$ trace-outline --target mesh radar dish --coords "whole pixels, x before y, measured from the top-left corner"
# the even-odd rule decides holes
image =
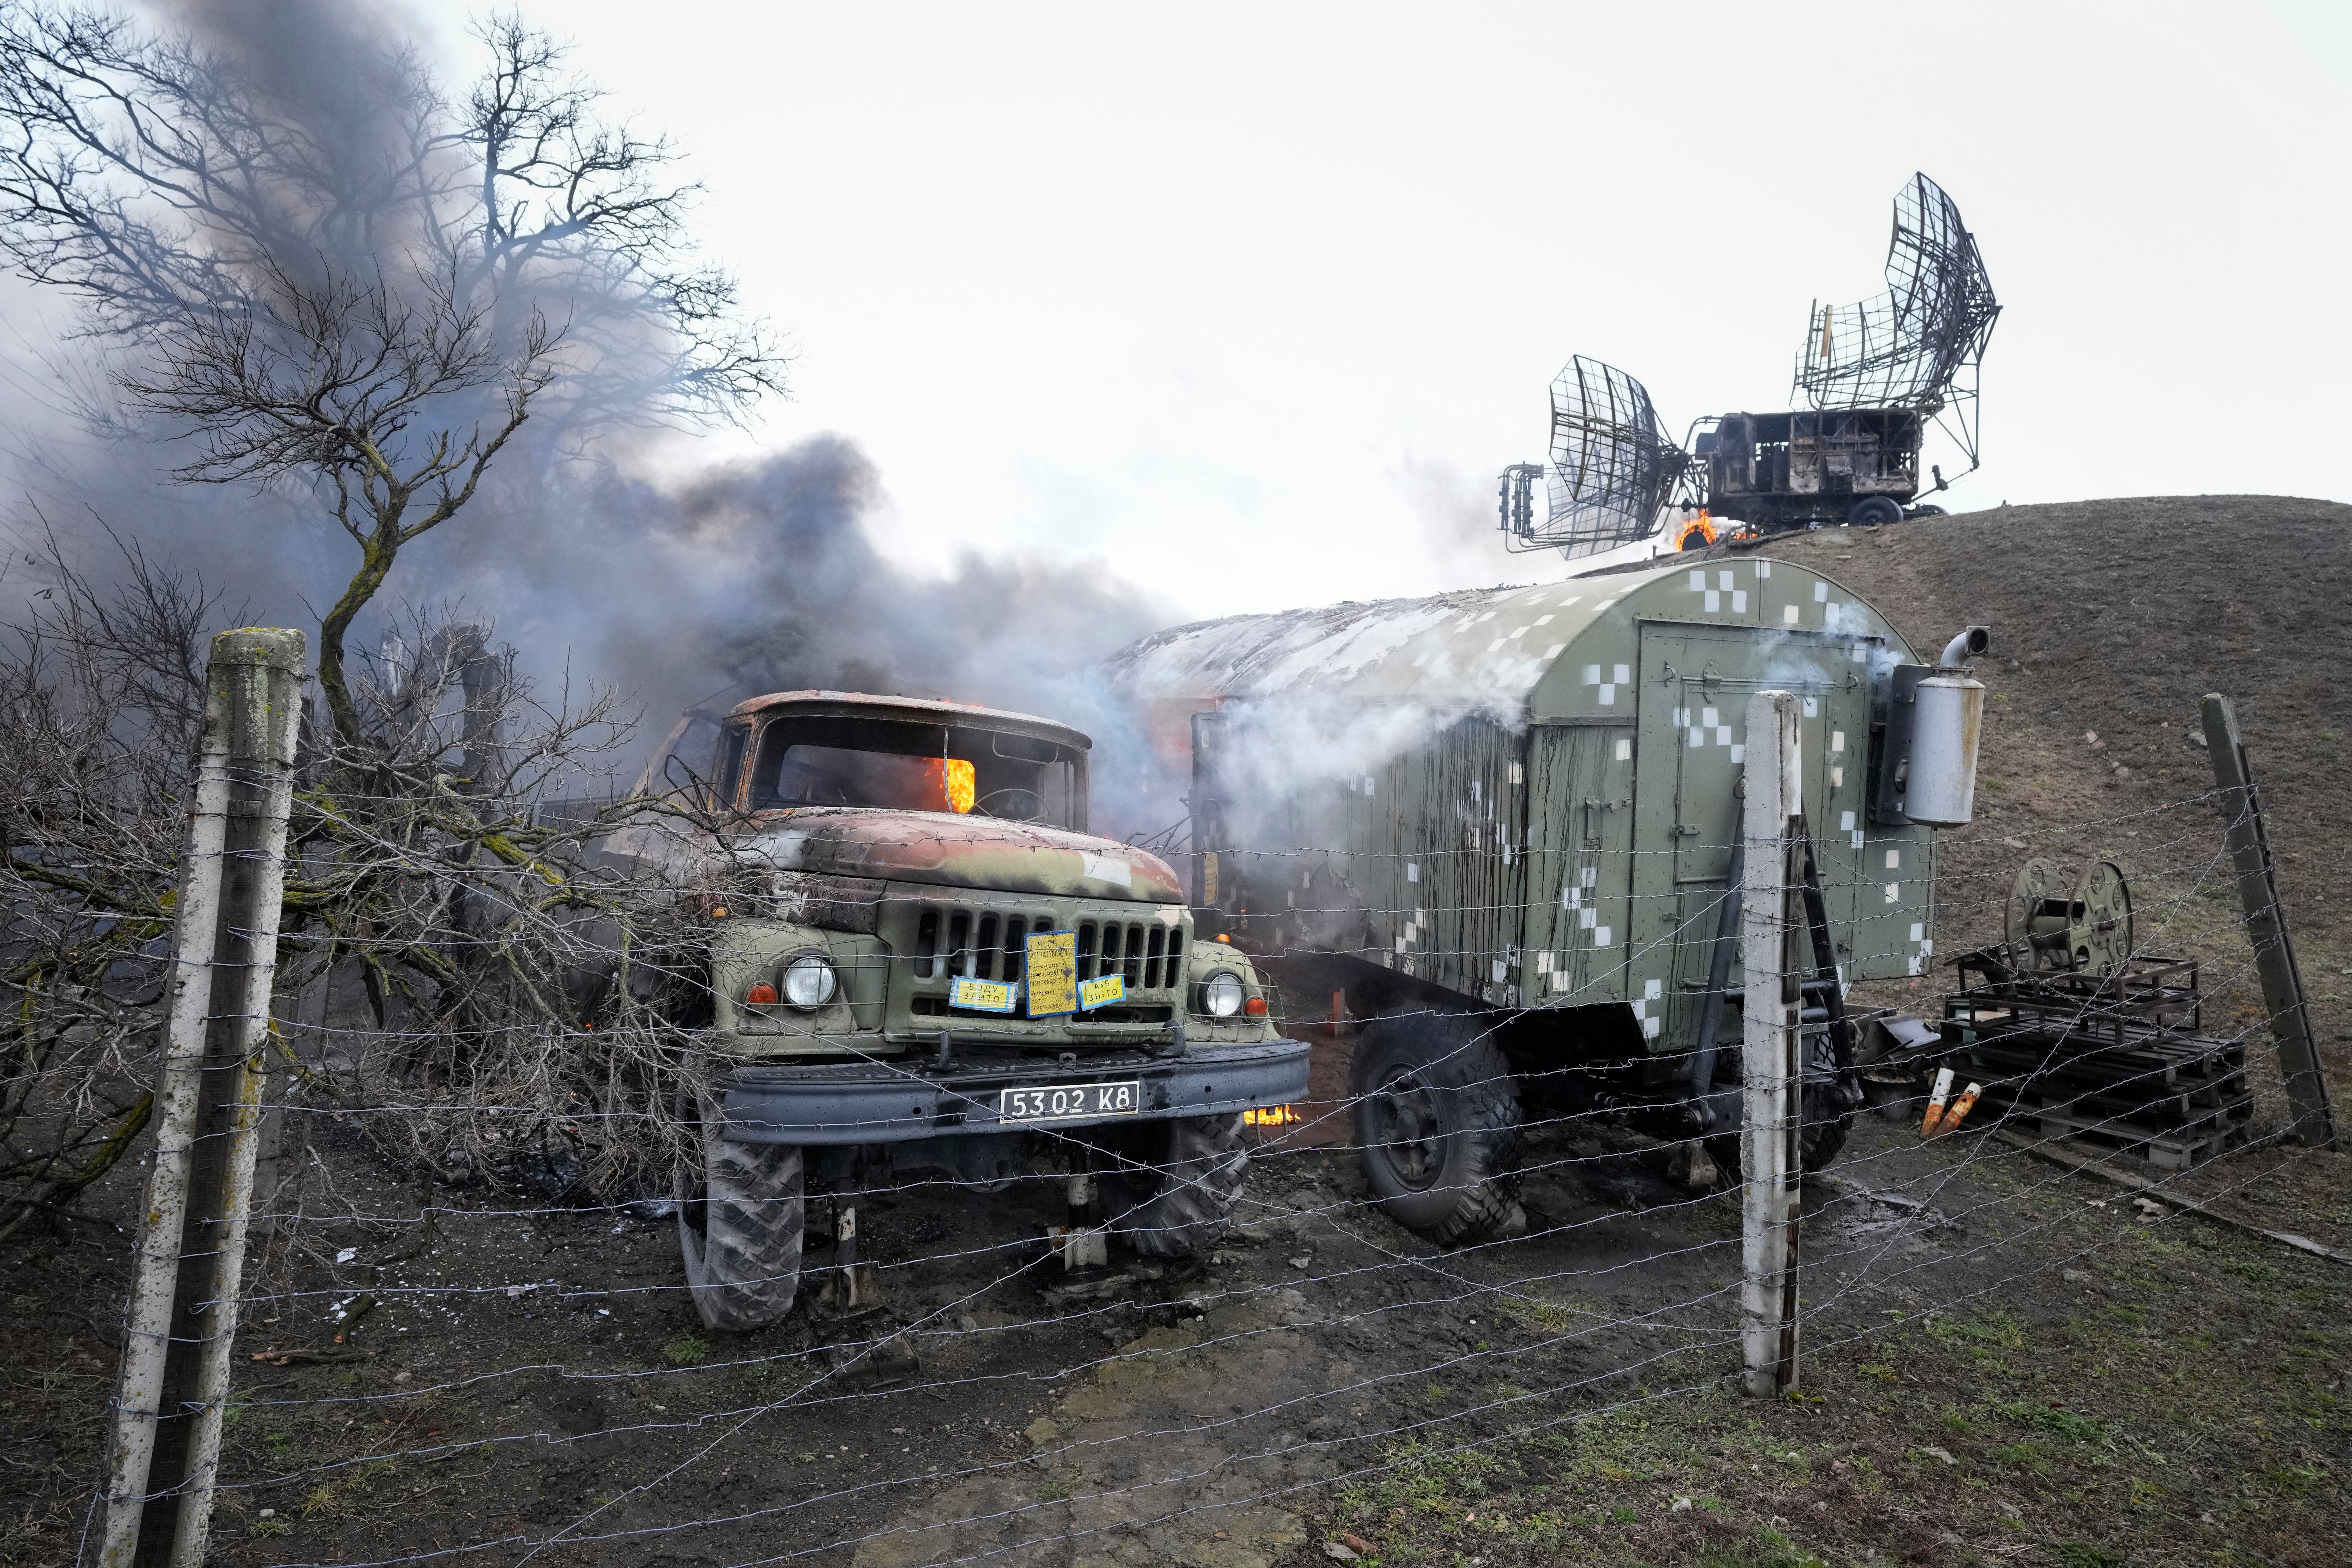
[[[1814,410],[1899,409],[1937,417],[1976,466],[1976,426],[1971,413],[1981,355],[2000,309],[1980,255],[1951,197],[1925,174],[1917,173],[1895,198],[1894,230],[1885,270],[1889,292],[1853,305],[1814,305],[1796,385]]]
[[[1558,375],[1552,386],[1551,453],[1548,470],[1522,464],[1505,471],[1502,481],[1502,524],[1507,546],[1516,551],[1558,548],[1573,558],[1649,538],[1658,531],[1660,513],[1687,466],[1685,454],[1665,438],[1650,395],[1639,381],[1613,367],[1578,355]],[[1536,521],[1531,501],[1532,480],[1541,472],[1548,481],[1544,519]]]

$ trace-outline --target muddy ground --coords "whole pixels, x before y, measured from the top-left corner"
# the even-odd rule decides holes
[[[1672,1186],[1635,1143],[1588,1126],[1548,1130],[1531,1143],[1526,1238],[1438,1256],[1366,1210],[1352,1162],[1326,1151],[1269,1152],[1249,1192],[1251,1220],[1214,1258],[1096,1302],[1058,1297],[1030,1237],[1055,1215],[1051,1193],[1007,1194],[982,1207],[940,1190],[905,1191],[866,1222],[883,1258],[953,1253],[887,1272],[894,1310],[923,1363],[911,1387],[860,1387],[856,1327],[788,1326],[738,1341],[699,1331],[681,1290],[669,1226],[605,1211],[318,1227],[351,1261],[277,1270],[296,1291],[257,1310],[245,1345],[335,1353],[325,1315],[363,1289],[382,1301],[326,1364],[247,1364],[230,1431],[215,1560],[227,1564],[429,1559],[455,1563],[1191,1563],[1228,1568],[1318,1561],[1332,1540],[1387,1563],[2333,1563],[2347,1524],[2346,1267],[2066,1173],[1980,1134],[1921,1145],[1910,1125],[1869,1116],[1839,1167],[1807,1191],[1808,1354],[1801,1398],[1765,1403],[1733,1394],[1737,1201]],[[93,1234],[12,1268],[7,1459],[17,1498],[5,1561],[68,1561],[96,1456],[121,1246]],[[2263,1224],[2273,1169],[2343,1159],[2270,1150],[2199,1173],[2231,1211]],[[328,1124],[311,1141],[350,1211],[414,1212]]]
[[[630,1210],[547,1210],[477,1193],[425,1194],[371,1155],[351,1123],[302,1118],[300,1222],[279,1228],[239,1348],[301,1353],[240,1365],[215,1543],[218,1563],[1019,1564],[1328,1564],[1339,1551],[1383,1564],[1635,1563],[2332,1563],[2352,1527],[2352,1344],[2346,1264],[2256,1235],[2262,1226],[2352,1249],[2351,1158],[2269,1146],[2179,1180],[2233,1225],[2055,1167],[1979,1129],[1923,1145],[1907,1121],[1866,1115],[1839,1165],[1806,1191],[1807,1356],[1801,1397],[1761,1402],[1734,1394],[1738,1200],[1667,1182],[1661,1151],[1590,1124],[1541,1128],[1529,1140],[1526,1237],[1440,1255],[1370,1211],[1336,1127],[1313,1121],[1261,1153],[1238,1230],[1213,1258],[1074,1299],[1035,1240],[1061,1211],[1051,1183],[978,1200],[939,1186],[902,1189],[862,1215],[890,1296],[884,1320],[790,1324],[740,1340],[702,1332],[684,1296],[670,1220]],[[2347,508],[2252,497],[2040,507],[1796,541],[1925,643],[1966,619],[1996,625],[1983,819],[1950,842],[1944,952],[1991,921],[2023,852],[2116,857],[2145,891],[2149,937],[2242,975],[2244,943],[2209,877],[2218,845],[2202,753],[2184,738],[2203,689],[2241,695],[2340,1105],[2346,1104],[2347,832],[2336,810],[2346,700],[2316,653],[2346,645]],[[0,1563],[71,1562],[98,1468],[128,1246],[138,1173],[125,1170],[85,1205],[94,1218],[7,1245],[0,1340]],[[869,1385],[876,1333],[915,1350],[921,1370],[894,1387]],[[1349,1041],[1317,1029],[1318,1093],[1336,1093]],[[2248,1027],[2261,1006],[2242,984],[2218,997],[2214,1027]],[[364,1296],[378,1302],[338,1346],[329,1314]],[[2281,1109],[2256,1041],[2264,1120]],[[1892,996],[1932,1007],[1932,980]]]

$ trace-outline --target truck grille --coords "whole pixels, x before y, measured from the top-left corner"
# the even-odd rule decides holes
[[[917,911],[909,956],[919,1013],[935,1010],[922,1004],[933,991],[944,996],[950,980],[958,977],[1009,983],[1024,980],[1027,936],[1035,932],[1074,929],[1070,918],[1049,910],[981,910],[924,902]],[[1082,981],[1115,974],[1123,976],[1130,1002],[1141,994],[1173,992],[1181,983],[1189,921],[1171,927],[1160,921],[1125,921],[1097,917],[1075,921],[1077,976]]]

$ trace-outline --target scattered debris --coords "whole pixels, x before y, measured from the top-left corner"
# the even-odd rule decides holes
[[[2158,1184],[2004,1128],[1994,1130],[1993,1137],[2065,1168],[2135,1190],[2154,1189]],[[2352,1252],[2331,1247],[2303,1236],[2262,1226],[2218,1211],[2204,1203],[2180,1194],[2167,1191],[2167,1199],[2173,1206],[2332,1261],[2352,1267]]]
[[[251,1361],[280,1367],[300,1364],[323,1364],[373,1358],[374,1352],[354,1349],[317,1349],[307,1347],[288,1347],[269,1349],[251,1353]]]
[[[2007,904],[2004,942],[1958,956],[1960,988],[1945,997],[1944,1032],[1954,1047],[1949,1065],[1978,1078],[2000,1119],[2096,1155],[2138,1159],[2158,1169],[2184,1169],[2242,1144],[2249,1135],[2253,1102],[2243,1039],[2204,1030],[2205,996],[2196,959],[2149,956],[2137,946],[2130,890],[2120,868],[2108,860],[2094,863],[2069,895],[2056,863],[2037,858],[2020,870]]]

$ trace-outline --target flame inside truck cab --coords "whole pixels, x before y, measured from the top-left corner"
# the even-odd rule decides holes
[[[947,810],[959,814],[969,814],[973,810],[977,796],[975,766],[972,762],[961,759],[944,758],[931,760],[926,764],[931,779]]]
[[[835,808],[919,811],[1013,820],[1079,832],[1085,828],[1085,736],[1027,716],[841,693],[785,693],[741,705],[730,718],[717,763],[722,795],[755,812]]]

